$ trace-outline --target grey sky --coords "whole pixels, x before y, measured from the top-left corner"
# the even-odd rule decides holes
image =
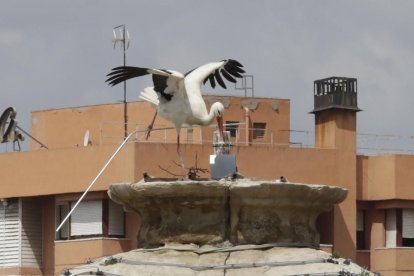
[[[287,98],[291,99],[291,129],[313,130],[313,115],[309,114],[313,106],[313,80],[331,76],[357,77],[359,87],[359,107],[365,111],[358,113],[358,131],[366,133],[414,135],[414,131],[411,127],[414,102],[411,85],[414,74],[414,1],[189,1],[120,1],[93,0],[89,1],[2,1],[0,12],[0,111],[11,105],[17,108],[19,121],[23,128],[30,130],[30,112],[34,110],[116,102],[123,99],[122,86],[111,88],[104,83],[105,76],[111,68],[122,64],[122,51],[114,49],[111,41],[112,27],[125,23],[132,37],[131,46],[127,52],[127,65],[173,69],[184,72],[202,64],[227,58],[237,59],[245,66],[247,73],[254,75],[255,96]],[[151,83],[149,78],[129,81],[128,86],[128,100],[136,100],[140,90]],[[216,88],[215,93],[241,94],[231,89],[225,91]],[[206,85],[204,91],[212,93],[212,89]]]

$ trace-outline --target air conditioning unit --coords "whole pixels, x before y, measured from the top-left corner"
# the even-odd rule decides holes
[[[233,174],[237,171],[236,164],[236,157],[234,154],[230,154],[231,150],[230,132],[225,130],[223,140],[219,132],[215,130],[213,138],[213,148],[214,154],[210,156],[210,170],[212,179],[220,179]]]

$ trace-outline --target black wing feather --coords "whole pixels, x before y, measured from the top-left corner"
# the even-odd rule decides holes
[[[228,59],[222,68],[218,69],[213,73],[209,75],[204,79],[203,84],[204,84],[209,80],[212,88],[215,88],[216,84],[216,82],[222,87],[226,89],[227,88],[223,79],[222,76],[227,80],[233,83],[237,82],[235,78],[241,78],[244,76],[240,75],[246,72],[242,69],[243,65],[237,61],[232,59]],[[193,71],[194,69],[185,74],[187,75]]]
[[[238,67],[235,65],[231,63],[227,63],[224,67],[227,71],[233,71],[239,73],[245,73],[245,72],[242,68]]]
[[[119,67],[113,68],[111,72],[107,75],[108,79],[106,81],[109,85],[114,86],[129,79],[146,75],[151,74],[149,70],[152,70],[148,68],[144,68],[129,66],[123,66]],[[172,99],[173,95],[165,93],[164,91],[167,86],[167,78],[169,77],[155,74],[152,74],[152,77],[154,85],[154,90],[159,93],[162,97],[168,101]],[[161,69],[161,71],[171,74],[168,70]]]
[[[231,63],[237,66],[238,67],[243,67],[243,65],[236,60],[230,59],[229,58],[229,63]]]
[[[229,81],[235,83],[237,82],[236,79],[234,79],[229,73],[228,74],[226,70],[222,69],[220,71],[223,76]]]
[[[226,86],[222,78],[221,78],[219,70],[216,70],[214,74],[214,76],[217,81],[219,85],[225,89],[226,89]]]
[[[243,76],[236,71],[232,69],[234,68],[225,68],[227,72],[233,76],[238,78],[242,78]]]
[[[174,95],[165,93],[164,91],[167,87],[167,81],[168,77],[164,76],[158,75],[153,74],[152,77],[154,85],[154,90],[159,93],[160,93],[161,96],[168,101],[170,101],[172,98],[173,96]],[[165,71],[164,69],[163,71]]]
[[[216,84],[215,85],[214,75],[212,74],[210,74],[208,78],[209,78],[210,84],[212,88],[215,88]]]
[[[144,68],[128,66],[123,66],[121,67],[117,67],[112,69],[112,72],[107,75],[107,77],[109,77],[106,81],[109,85],[113,86],[118,84],[129,79],[142,76],[149,74],[148,70],[150,70],[148,68]]]

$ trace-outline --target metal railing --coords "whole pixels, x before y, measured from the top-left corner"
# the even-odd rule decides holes
[[[305,130],[283,129],[256,129],[263,132],[262,137],[253,138],[254,127],[249,129],[250,137],[246,143],[246,127],[241,124],[233,128],[233,135],[231,138],[232,145],[237,146],[249,145],[280,146],[287,146],[295,148],[315,148],[315,139],[314,131]],[[357,154],[362,155],[401,154],[414,155],[414,135],[377,134],[373,133],[357,133]],[[148,125],[132,123],[128,123],[128,133],[135,132],[135,134],[130,138],[129,142],[155,143],[176,143],[176,131],[174,127],[170,125],[158,125],[156,130],[152,130],[149,141],[145,140],[145,131]],[[113,121],[101,123],[100,127],[99,144],[118,143],[124,141],[124,127],[123,122]],[[210,135],[204,135],[201,127],[193,127],[183,127],[181,134],[181,142],[188,144],[212,144],[213,130]],[[12,143],[4,143],[0,145],[0,153],[9,153],[14,151]],[[212,131],[216,126],[211,126]]]
[[[410,135],[379,134],[367,133],[358,133],[357,136],[357,150],[359,154],[367,155],[390,154],[414,154],[414,136]]]
[[[174,126],[170,125],[158,125],[152,130],[148,142],[145,138],[146,134],[145,132],[148,125],[141,124],[129,123],[128,126],[128,131],[136,133],[131,137],[130,142],[139,142],[162,143],[176,143],[176,131]],[[100,144],[106,144],[106,143],[122,141],[123,137],[119,135],[122,128],[123,130],[123,124],[120,124],[120,122],[103,122],[100,127]],[[200,127],[188,127],[182,126],[183,131],[180,133],[182,143],[193,144],[201,144],[203,141],[201,129]]]
[[[297,148],[315,148],[315,138],[314,131],[305,130],[283,129],[256,129],[263,132],[263,136],[254,139],[252,133],[256,130],[252,128],[249,129],[250,139],[246,143],[246,127],[241,124],[233,128],[233,135],[231,138],[232,145],[236,146],[251,145],[260,145],[287,146]],[[357,133],[357,153],[363,155],[394,154],[414,154],[414,135],[397,135],[366,133]],[[159,143],[176,143],[176,132],[174,127],[170,126],[158,126],[160,129],[153,131],[149,140],[145,140],[143,131],[148,126],[140,124],[130,124],[128,127],[129,131],[138,131],[130,140],[136,142]],[[101,144],[112,142],[122,141],[123,125],[119,122],[106,122],[101,125],[101,135],[100,140]],[[208,137],[203,136],[201,127],[183,127],[181,134],[181,142],[191,144],[212,144],[212,134]],[[117,136],[112,134],[117,132]],[[280,137],[285,137],[281,141]],[[191,136],[188,135],[192,132]]]
[[[246,127],[242,124],[230,124],[225,127],[228,132],[231,128],[233,135],[229,137],[233,145],[269,145],[280,146],[303,147],[313,147],[314,143],[314,131],[277,129],[249,128],[246,135]],[[129,123],[128,128],[129,132],[135,131],[137,133],[129,140],[132,142],[157,143],[176,143],[176,129],[171,125],[157,125],[151,132],[150,138],[146,141],[145,136],[145,131],[148,125]],[[210,136],[203,135],[203,131],[201,127],[197,126],[187,127],[183,126],[180,135],[180,139],[182,143],[191,144],[213,144],[213,130]],[[100,144],[123,141],[123,124],[119,122],[103,122],[100,127]],[[212,125],[208,128],[215,129],[216,125]]]

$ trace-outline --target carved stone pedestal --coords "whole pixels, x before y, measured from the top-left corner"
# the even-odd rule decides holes
[[[109,196],[116,202],[123,205],[125,210],[135,212],[141,217],[141,226],[138,237],[138,243],[140,247],[156,247],[170,242],[179,243],[213,244],[223,242],[226,237],[228,214],[227,209],[228,185],[224,185],[215,181],[205,181],[201,182],[191,181],[179,181],[175,182],[142,182],[134,184],[123,184],[111,185],[108,192]]]
[[[345,189],[330,186],[267,182],[255,181],[256,182],[238,183],[230,186],[230,212],[231,210],[230,241],[234,244],[253,244],[278,243],[292,245],[303,245],[313,247],[319,247],[319,234],[315,226],[316,218],[323,212],[331,210],[334,204],[340,203],[345,199],[347,192]]]
[[[319,247],[319,234],[315,227],[315,221],[319,214],[332,209],[333,205],[341,202],[346,198],[347,190],[342,188],[330,186],[287,183],[278,183],[270,181],[255,181],[242,179],[234,181],[185,181],[163,182],[142,182],[131,184],[119,184],[111,185],[108,192],[109,196],[116,202],[123,205],[126,210],[138,213],[141,218],[141,226],[138,236],[138,243],[140,247],[155,247],[170,243],[193,243],[199,245],[211,244],[218,245],[229,240],[233,245],[244,244],[257,244],[278,243],[282,245],[299,245],[313,247]]]

